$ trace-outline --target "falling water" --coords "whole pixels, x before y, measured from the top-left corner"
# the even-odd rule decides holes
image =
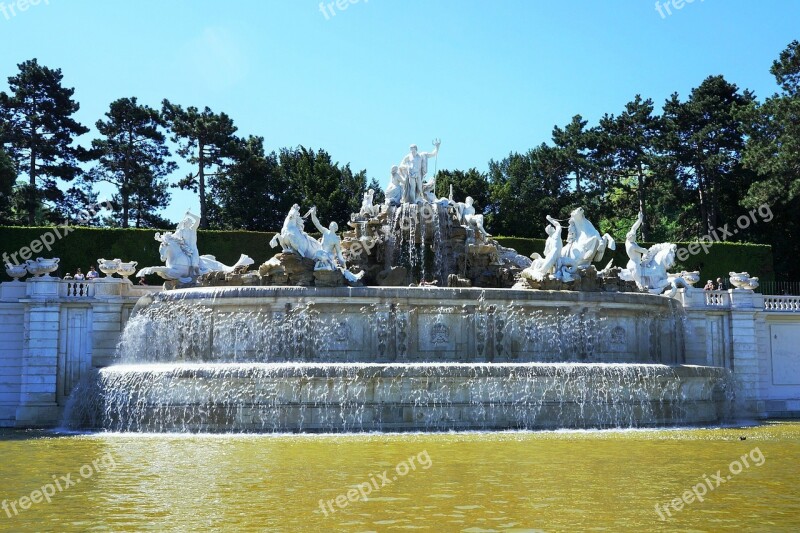
[[[724,417],[734,391],[728,370],[712,367],[674,366],[647,363],[677,352],[662,342],[666,332],[682,336],[682,324],[671,303],[653,295],[619,296],[611,316],[590,302],[609,300],[605,295],[530,298],[530,293],[479,291],[472,289],[346,289],[347,295],[320,298],[310,289],[244,287],[172,291],[139,308],[126,325],[117,353],[118,364],[98,370],[73,394],[65,416],[70,427],[126,431],[358,431],[490,429],[576,427],[624,427],[717,422]],[[651,353],[632,353],[629,344],[651,347]],[[629,315],[619,315],[627,304]]]
[[[167,431],[217,432],[222,431],[357,431],[405,429],[429,430],[573,427],[632,427],[684,423],[689,409],[709,420],[717,420],[721,392],[730,387],[726,370],[701,367],[672,367],[661,365],[592,364],[340,364],[276,363],[272,364],[179,364],[120,365],[99,371],[92,393],[80,395],[87,400],[72,408],[71,420],[74,425],[116,431],[162,432]]]

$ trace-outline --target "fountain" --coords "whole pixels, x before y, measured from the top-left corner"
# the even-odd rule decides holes
[[[434,197],[435,184],[424,181],[428,158],[438,155],[439,141],[432,153],[419,153],[415,147],[393,171],[385,205],[375,206],[370,191],[341,239],[336,223],[322,227],[313,208],[304,216],[295,204],[271,244],[282,250],[252,273],[247,271],[246,255],[232,268],[207,260],[195,269],[197,253],[190,216],[175,233],[158,236],[167,267],[147,267],[180,288],[141,298],[126,327],[118,349],[117,364],[99,370],[69,406],[67,418],[73,427],[128,431],[370,431],[627,427],[718,423],[726,416],[733,392],[728,371],[721,368],[684,365],[684,330],[680,306],[662,291],[690,290],[695,276],[668,275],[669,245],[649,253],[635,245],[633,227],[627,269],[609,266],[598,272],[594,265],[614,243],[608,235],[600,236],[579,208],[572,213],[567,244],[562,245],[560,224],[553,218],[544,257],[526,258],[492,240],[470,201]],[[320,242],[304,232],[304,219],[309,216],[322,235]]]

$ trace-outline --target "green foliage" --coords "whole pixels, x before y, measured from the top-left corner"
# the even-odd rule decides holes
[[[177,184],[181,188],[199,192],[200,208],[200,228],[208,228],[209,201],[206,191],[206,177],[208,169],[225,166],[235,156],[238,139],[234,136],[237,130],[231,118],[224,113],[215,113],[207,106],[202,112],[196,107],[192,106],[185,109],[164,99],[162,103],[162,114],[173,134],[172,140],[179,144],[178,154],[197,167],[197,172],[188,175]]]
[[[130,220],[134,219],[136,228],[151,226],[150,214],[168,205],[169,199],[166,177],[177,168],[176,164],[168,159],[170,155],[162,129],[165,123],[159,112],[147,106],[137,104],[137,98],[120,98],[110,104],[110,110],[106,113],[107,121],[99,120],[96,124],[98,131],[103,137],[92,141],[92,154],[99,160],[87,177],[91,182],[102,181],[115,185],[117,192],[114,199],[116,221],[124,228],[128,228]]]
[[[81,173],[77,163],[82,151],[72,146],[73,138],[90,131],[71,117],[81,108],[72,98],[75,89],[61,87],[63,76],[60,69],[52,69],[38,64],[36,58],[18,64],[19,74],[8,78],[10,93],[0,92],[0,118],[2,122],[2,141],[10,144],[9,154],[15,163],[18,174],[27,174],[29,186],[26,190],[27,198],[28,224],[35,224],[38,202],[43,199],[58,205],[64,196],[58,185],[58,180],[71,181]]]
[[[464,202],[467,196],[471,196],[475,202],[476,210],[483,211],[491,204],[488,176],[474,168],[472,168],[466,171],[456,170],[441,170],[437,172],[436,179],[436,189],[435,194],[437,198],[449,198],[451,185],[453,190],[453,198],[455,201]]]
[[[555,213],[561,214],[570,203],[570,197],[567,193],[567,171],[557,149],[542,144],[524,154],[513,153],[499,162],[489,161],[489,172],[491,203],[484,211],[487,215],[487,229],[491,232],[531,237],[535,236],[540,230],[540,226],[529,221],[545,220],[546,215]]]
[[[0,224],[9,224],[15,219],[12,212],[14,188],[17,177],[16,170],[11,159],[2,148],[2,143],[0,143]]]
[[[333,162],[331,156],[324,150],[315,151],[301,146],[294,149],[282,148],[279,158],[280,167],[289,186],[286,197],[291,201],[300,204],[303,210],[317,205],[319,219],[326,227],[330,220],[341,224],[350,220],[350,214],[359,211],[367,183],[365,170],[354,174],[347,163],[343,166]],[[283,218],[288,210],[283,212]]]

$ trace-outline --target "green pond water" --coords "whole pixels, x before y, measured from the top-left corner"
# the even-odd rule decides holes
[[[620,431],[337,435],[174,435],[101,434],[62,436],[32,432],[3,432],[0,437],[0,531],[404,531],[668,531],[800,531],[800,423],[771,423],[746,428]]]

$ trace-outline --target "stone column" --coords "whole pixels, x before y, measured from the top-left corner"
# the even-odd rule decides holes
[[[757,414],[757,402],[759,394],[760,367],[759,362],[759,325],[763,326],[763,320],[759,320],[763,314],[763,296],[746,290],[737,289],[729,291],[731,302],[731,328],[733,369],[737,384],[737,409],[742,414],[753,415]]]
[[[50,277],[31,278],[26,283],[26,298],[21,301],[25,303],[25,336],[23,344],[23,357],[21,373],[20,398],[15,417],[17,427],[37,427],[57,425],[60,415],[57,399],[56,381],[57,376],[60,314],[60,304],[58,300],[59,279]]]
[[[103,367],[112,364],[123,326],[123,305],[125,301],[123,294],[127,288],[128,282],[119,278],[98,278],[93,282],[95,290],[92,306],[92,318],[89,330],[92,337],[92,367]]]

